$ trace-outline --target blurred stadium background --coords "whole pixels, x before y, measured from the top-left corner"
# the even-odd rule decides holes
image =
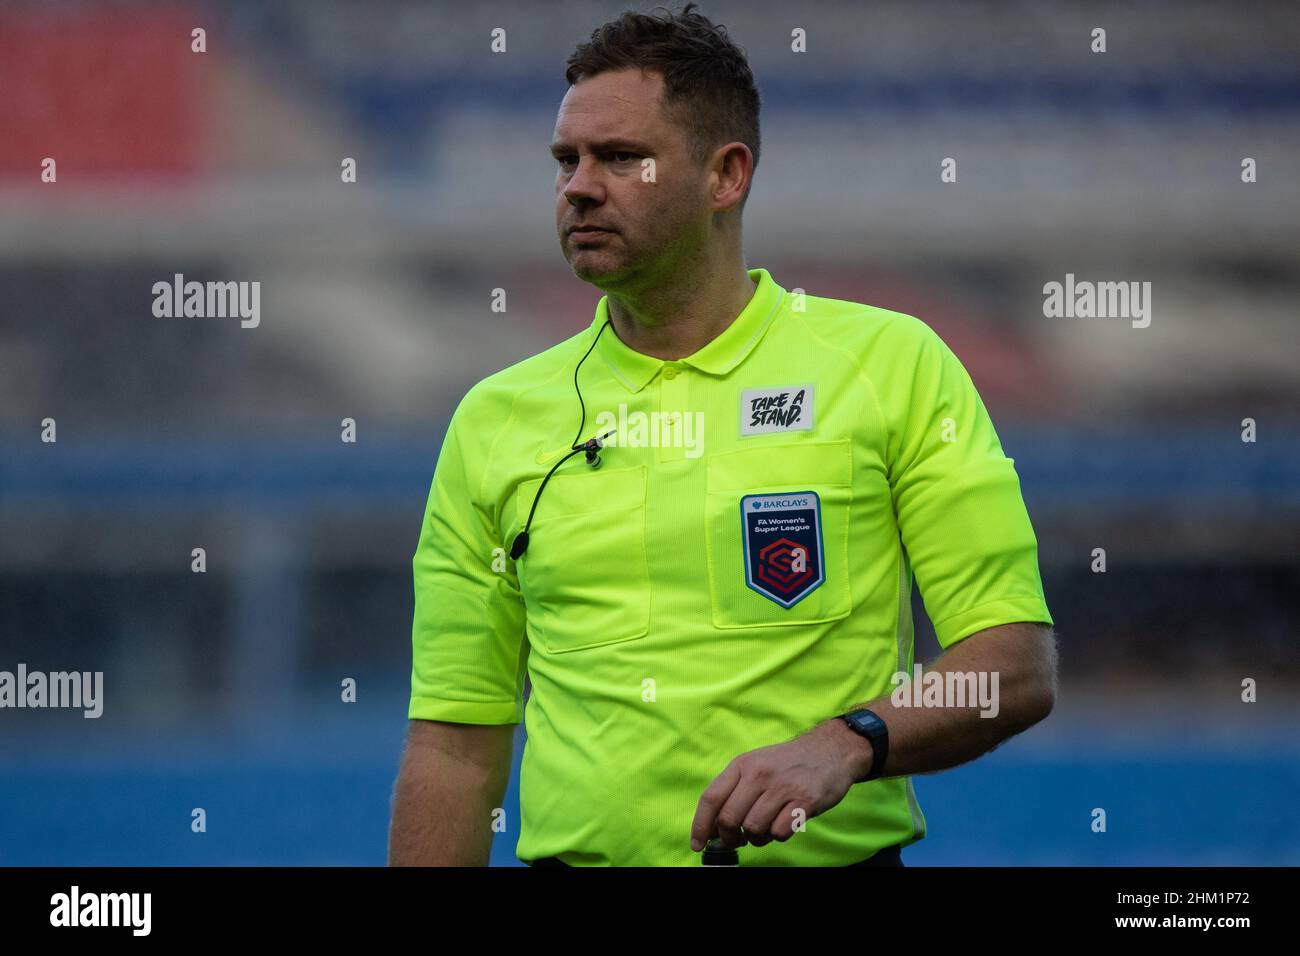
[[[105,671],[106,708],[98,721],[67,711],[0,711],[0,864],[381,864],[408,694],[412,551],[447,416],[470,384],[588,325],[599,292],[571,277],[554,237],[549,137],[570,49],[625,6],[617,3],[4,2],[0,15],[0,669]],[[968,367],[1018,468],[1039,539],[1046,592],[1062,642],[1062,695],[1053,717],[974,764],[915,780],[931,833],[904,854],[909,864],[1300,864],[1297,613],[1300,597],[1300,379],[1296,327],[1300,279],[1300,10],[1292,3],[756,3],[703,4],[748,49],[765,101],[763,155],[746,217],[747,257],[787,287],[913,313],[935,327]],[[262,282],[262,321],[153,318],[151,286],[173,277]],[[1153,321],[1043,318],[1042,285],[1065,278],[1152,282]],[[492,862],[516,865],[517,780]],[[917,597],[918,660],[938,651]],[[959,183],[939,184],[939,161],[958,157]],[[1090,29],[1106,28],[1108,53],[1090,53]],[[207,549],[207,574],[190,573],[191,548]],[[808,54],[789,52],[794,27],[808,31]],[[1108,810],[1108,833],[1090,832],[1092,808]],[[358,680],[358,702],[340,703],[342,678]],[[207,833],[190,832],[191,808],[207,809]],[[57,184],[39,181],[44,157],[57,159]],[[342,418],[357,420],[358,442],[339,441]],[[1258,703],[1240,702],[1242,679],[1258,681]],[[358,182],[339,181],[343,157],[357,160]],[[1242,158],[1258,161],[1259,182],[1241,182]],[[207,30],[207,53],[190,52],[192,28]],[[507,30],[507,53],[489,52],[494,27]],[[58,443],[41,443],[42,419],[56,419]],[[489,310],[494,288],[508,291],[507,313]],[[1259,422],[1256,444],[1239,438],[1246,417]],[[1096,547],[1107,549],[1107,573],[1089,570]]]

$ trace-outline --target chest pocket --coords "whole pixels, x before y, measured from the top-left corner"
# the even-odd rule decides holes
[[[833,441],[757,445],[707,458],[706,530],[712,622],[716,628],[777,626],[826,622],[846,617],[851,611],[848,556],[849,515],[853,494],[851,440],[847,438]],[[748,496],[810,492],[819,509],[822,581],[788,607],[764,594],[758,566],[761,551],[758,540],[747,550],[745,524],[742,503],[754,508],[755,501]],[[795,536],[797,543],[816,541],[816,534],[808,532]]]
[[[645,541],[647,468],[643,467],[611,471],[605,469],[553,475],[542,494],[530,530],[530,548],[517,560],[516,569],[530,628],[550,653],[567,652],[637,639],[648,634],[650,586]],[[522,529],[542,478],[522,482],[516,493],[517,529]]]

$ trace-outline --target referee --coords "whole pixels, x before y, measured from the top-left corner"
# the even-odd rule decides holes
[[[414,561],[415,602],[409,736],[395,790],[388,859],[392,865],[486,865],[494,832],[518,833],[517,855],[525,864],[694,866],[710,837],[736,849],[742,866],[900,865],[900,851],[927,832],[910,777],[968,762],[1047,716],[1055,698],[1055,643],[1018,476],[963,365],[925,323],[907,315],[785,288],[764,268],[745,268],[740,221],[759,156],[759,96],[744,52],[690,4],[679,14],[626,14],[598,29],[570,56],[551,149],[557,166],[556,217],[561,249],[576,276],[604,291],[588,329],[473,386],[455,409],[437,462]],[[910,598],[915,578],[944,653],[916,680]],[[521,821],[502,818],[515,723],[527,728],[520,780]]]

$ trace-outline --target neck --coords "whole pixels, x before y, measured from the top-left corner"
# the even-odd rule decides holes
[[[671,281],[632,292],[608,293],[607,309],[613,329],[625,344],[636,351],[665,360],[676,360],[692,354],[721,334],[742,312],[756,291],[757,285],[749,276],[739,251],[721,264],[702,259],[676,273]]]

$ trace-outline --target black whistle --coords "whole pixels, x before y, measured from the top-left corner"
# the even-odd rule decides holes
[[[701,866],[739,866],[739,857],[736,849],[725,847],[720,838],[713,838],[707,842],[702,854]]]

